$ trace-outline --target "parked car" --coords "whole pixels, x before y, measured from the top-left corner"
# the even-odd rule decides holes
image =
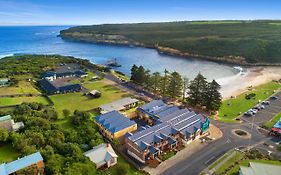
[[[271,96],[270,99],[273,100],[277,100],[279,98],[275,96]]]
[[[248,111],[244,113],[245,116],[249,116],[250,117],[254,115],[254,113],[250,111]]]
[[[262,104],[265,105],[270,105],[270,102],[268,101],[263,101]]]
[[[250,109],[249,111],[253,113],[254,114],[255,114],[259,111],[256,109]]]
[[[260,104],[259,104],[252,109],[255,109],[260,110],[265,108],[265,106]]]

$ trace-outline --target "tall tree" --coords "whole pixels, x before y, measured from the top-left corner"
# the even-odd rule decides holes
[[[146,70],[145,71],[145,78],[144,83],[143,83],[145,88],[149,90],[150,90],[151,86],[151,79],[150,70],[148,69]]]
[[[199,73],[195,78],[195,79],[190,82],[188,94],[188,99],[187,99],[190,104],[194,106],[198,105],[202,105],[206,103],[204,103],[204,99],[205,91],[206,91],[208,82],[207,82],[205,77]]]
[[[162,83],[161,88],[162,96],[165,97],[166,95],[167,86],[168,80],[168,76],[169,72],[166,68],[164,71],[164,77],[162,79]]]
[[[161,74],[158,72],[154,72],[152,76],[152,89],[154,93],[157,93],[160,88],[160,86]]]
[[[135,82],[140,85],[142,86],[142,84],[143,86],[146,79],[146,71],[143,66],[140,66],[137,71],[136,76],[136,81]]]
[[[136,80],[137,73],[138,69],[138,67],[134,64],[131,69],[131,76],[130,80],[133,82],[137,81]]]
[[[212,82],[208,83],[208,87],[206,92],[205,95],[205,103],[206,109],[214,111],[218,110],[220,108],[222,101],[222,97],[219,91],[220,87],[220,86],[214,79]]]
[[[169,77],[169,81],[167,89],[167,95],[169,95],[169,97],[173,98],[181,96],[182,94],[183,81],[181,75],[177,72],[172,72]]]
[[[186,92],[187,94],[189,80],[188,79],[185,75],[183,78],[183,88],[182,93],[183,91],[182,97],[182,101],[185,101],[186,97]]]

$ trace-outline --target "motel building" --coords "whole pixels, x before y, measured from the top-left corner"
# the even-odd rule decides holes
[[[175,149],[178,145],[182,144],[186,145],[194,140],[199,138],[207,134],[208,132],[210,122],[208,118],[203,115],[187,109],[179,109],[178,107],[166,105],[163,101],[159,100],[155,100],[139,108],[138,110],[140,117],[146,121],[151,122],[148,124],[155,124],[152,126],[141,127],[138,132],[133,134],[128,132],[125,136],[125,141],[128,154],[143,163],[150,159],[152,159],[161,154],[169,150]]]
[[[116,111],[112,111],[105,114],[95,117],[95,121],[98,126],[99,129],[102,134],[102,135],[111,140],[116,139],[122,140],[123,139],[122,137],[128,132],[133,132],[137,130],[137,123],[131,120],[122,114]]]

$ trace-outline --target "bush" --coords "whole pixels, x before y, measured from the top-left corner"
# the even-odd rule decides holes
[[[255,97],[257,95],[255,93],[251,93],[246,95],[245,94],[245,99],[249,100]]]

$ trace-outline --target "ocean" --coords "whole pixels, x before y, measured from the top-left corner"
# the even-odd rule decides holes
[[[83,43],[81,42],[65,41],[58,37],[59,31],[67,28],[71,26],[68,26],[10,26],[5,27],[0,27],[0,58],[10,55],[17,54],[57,54],[73,56],[85,59],[89,59],[91,62],[99,64],[104,64],[109,60],[115,57],[122,66],[116,69],[128,75],[130,74],[130,69],[133,64],[141,65],[153,72],[157,71],[162,72],[166,69],[169,71],[177,71],[190,79],[195,77],[200,72],[210,80],[215,79],[220,79],[234,76],[240,72],[231,66],[223,64],[207,61],[190,58],[183,58],[165,55],[159,53],[154,49],[144,48],[138,47],[120,46],[101,44]]]

